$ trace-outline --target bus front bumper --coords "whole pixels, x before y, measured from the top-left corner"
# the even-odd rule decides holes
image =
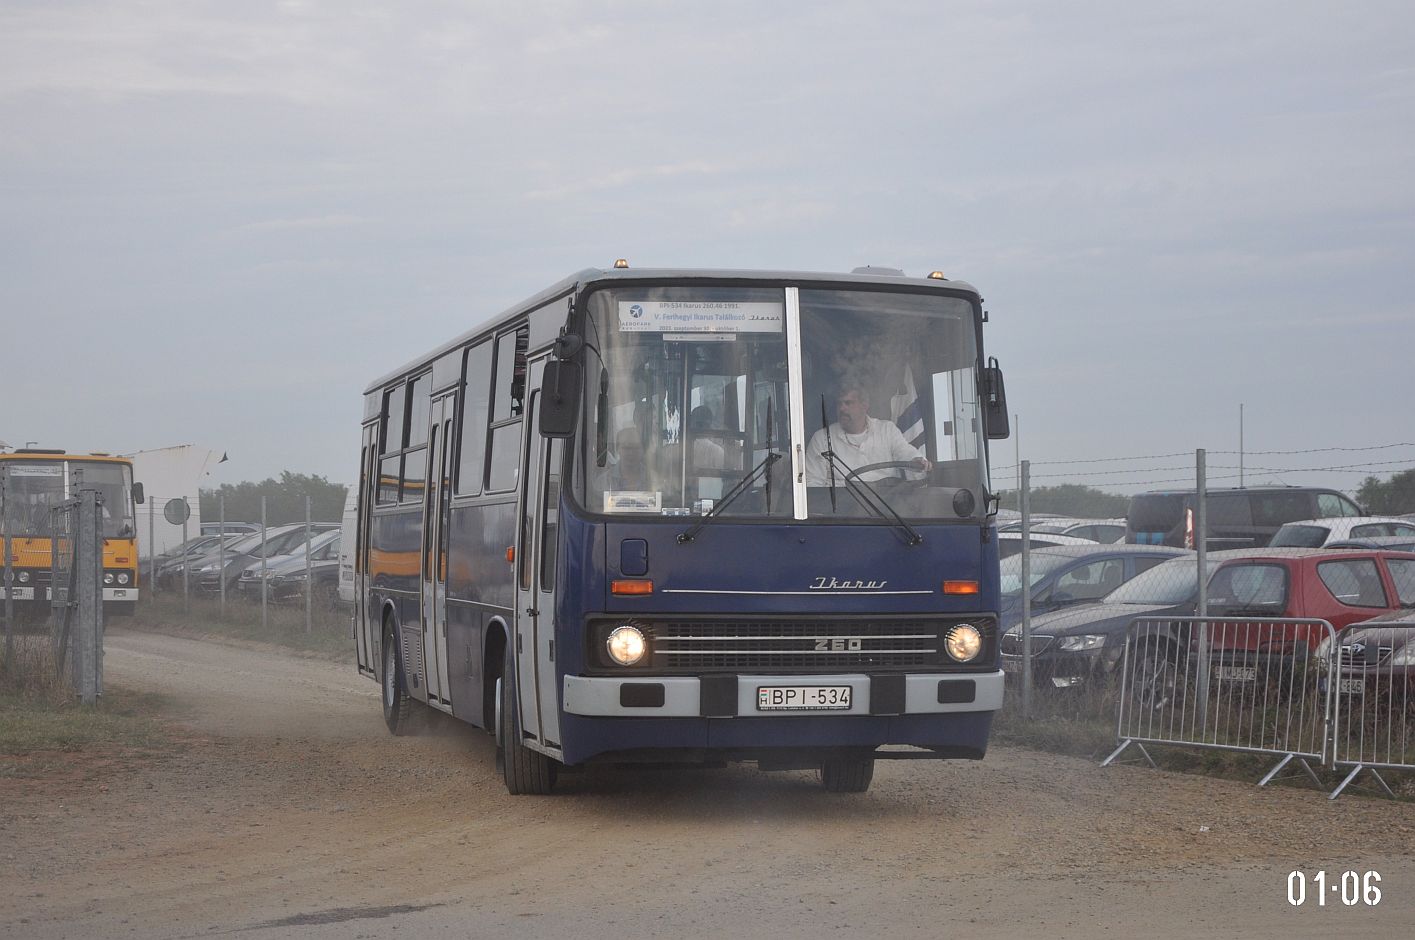
[[[988,673],[940,674],[731,675],[700,677],[564,677],[563,710],[568,714],[589,717],[657,718],[766,718],[859,716],[928,715],[998,711],[1002,706],[1004,683],[1002,670]],[[849,707],[761,708],[762,690],[804,687],[850,688]]]

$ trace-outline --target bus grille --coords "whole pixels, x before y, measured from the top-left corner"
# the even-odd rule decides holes
[[[653,671],[698,673],[752,671],[765,673],[886,670],[937,666],[954,664],[941,650],[941,638],[956,621],[913,620],[743,621],[656,621],[644,625],[651,636]],[[984,628],[985,637],[991,633],[990,626],[971,620]]]

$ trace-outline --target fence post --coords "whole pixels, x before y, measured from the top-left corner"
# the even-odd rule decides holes
[[[1032,668],[1032,633],[1030,591],[1030,550],[1029,546],[1030,532],[1030,461],[1020,461],[1020,468],[1021,560],[1022,642],[1022,701],[1024,718],[1031,718]]]
[[[149,517],[149,562],[150,562],[148,591],[154,600],[157,596],[157,591],[155,537],[155,515],[156,497],[147,502],[147,509]]]
[[[1194,518],[1197,581],[1196,614],[1199,618],[1198,631],[1196,675],[1198,715],[1201,727],[1207,728],[1208,708],[1210,685],[1210,626],[1207,617],[1207,572],[1206,568],[1207,544],[1206,452],[1203,448],[1196,450],[1196,494]]]
[[[7,490],[8,470],[0,471],[0,561],[3,565],[4,571],[3,584],[5,592],[4,610],[5,628],[5,664],[7,671],[13,665],[14,579],[12,545],[8,521]]]
[[[79,491],[78,529],[74,542],[74,563],[76,567],[77,614],[78,622],[73,644],[73,681],[80,700],[85,705],[95,704],[99,693],[101,665],[99,647],[101,640],[102,596],[101,572],[102,560],[102,538],[99,522],[99,493],[92,488]]]
[[[267,574],[266,551],[267,528],[266,523],[266,497],[262,494],[261,501],[261,553],[260,576],[261,611],[262,616],[261,620],[263,629],[268,626]]]
[[[224,620],[226,610],[226,590],[224,574],[225,570],[225,531],[224,494],[218,494],[218,543],[219,563],[222,574],[220,581],[220,599],[219,606],[220,614]]]
[[[190,608],[190,559],[187,544],[189,540],[188,533],[188,524],[189,512],[183,514],[182,529],[183,559],[183,584],[184,612],[188,612]],[[185,507],[187,501],[184,495],[182,501]]]
[[[305,495],[305,543],[304,547],[305,561],[305,631],[308,636],[312,631],[312,602],[313,590],[311,564],[311,496]]]

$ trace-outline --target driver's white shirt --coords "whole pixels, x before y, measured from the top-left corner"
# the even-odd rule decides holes
[[[907,442],[896,425],[888,420],[867,417],[867,428],[858,434],[845,433],[838,422],[831,423],[829,431],[829,445],[836,455],[848,468],[853,469],[876,463],[895,461],[912,461],[922,456],[921,452]],[[807,447],[804,471],[806,484],[812,486],[829,486],[831,479],[827,459],[821,455],[827,448],[827,436],[824,428],[815,432]],[[855,478],[869,482],[889,478],[900,478],[899,469],[882,469],[861,474]],[[842,476],[847,472],[835,466],[835,485],[845,486]]]

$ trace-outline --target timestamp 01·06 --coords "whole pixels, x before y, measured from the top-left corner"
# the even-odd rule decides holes
[[[1288,900],[1291,905],[1300,907],[1310,900],[1318,906],[1326,906],[1329,893],[1334,905],[1338,897],[1344,906],[1366,905],[1375,906],[1381,902],[1382,894],[1379,884],[1382,880],[1379,872],[1372,870],[1364,873],[1350,870],[1338,874],[1319,870],[1310,874],[1297,869],[1288,875]]]

